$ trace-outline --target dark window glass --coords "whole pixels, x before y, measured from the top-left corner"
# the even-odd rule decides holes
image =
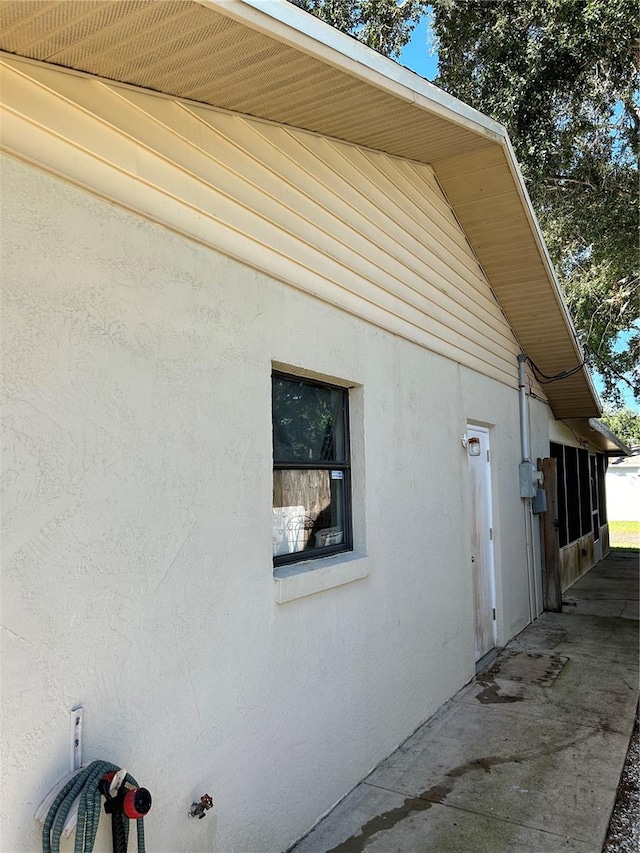
[[[592,531],[591,498],[591,483],[589,465],[589,456],[588,451],[584,449],[578,450],[579,464],[579,481],[580,503],[581,529],[581,535],[583,536]]]
[[[564,450],[565,454],[565,475],[568,525],[568,541],[572,542],[580,538],[581,532],[580,495],[578,472],[578,453],[576,448],[565,446]]]
[[[590,486],[592,528],[595,541],[599,539],[599,522],[598,505],[599,497],[597,463],[595,454],[589,454]]]
[[[551,457],[556,460],[557,472],[557,488],[558,520],[559,546],[564,547],[568,542],[567,523],[566,492],[565,481],[564,447],[555,443],[551,443],[550,448]]]
[[[273,436],[274,458],[279,461],[308,462],[346,461],[344,410],[345,391],[279,375],[273,375]]]
[[[276,565],[351,549],[350,480],[348,426],[348,392],[344,389],[309,380],[274,373],[272,378],[274,475],[273,480],[273,558]]]

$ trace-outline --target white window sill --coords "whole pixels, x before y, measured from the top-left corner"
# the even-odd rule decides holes
[[[280,604],[353,582],[368,576],[370,568],[370,558],[366,555],[351,551],[322,559],[311,560],[279,567],[274,570],[274,577],[276,593],[276,602]]]

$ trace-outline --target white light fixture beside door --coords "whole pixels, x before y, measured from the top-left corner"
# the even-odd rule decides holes
[[[479,438],[475,436],[468,439],[467,446],[469,456],[476,457],[481,455],[481,443]]]

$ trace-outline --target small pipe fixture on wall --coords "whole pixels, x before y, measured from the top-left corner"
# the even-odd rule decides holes
[[[190,818],[197,818],[201,819],[205,817],[206,811],[213,807],[213,798],[208,794],[204,794],[198,803],[193,802],[188,813]]]

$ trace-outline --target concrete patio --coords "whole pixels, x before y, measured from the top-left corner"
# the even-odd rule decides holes
[[[505,648],[492,665],[447,703],[365,779],[293,849],[297,853],[529,853],[601,853],[633,725],[638,697],[638,553],[617,551],[605,559],[565,592],[563,614],[545,613]]]

